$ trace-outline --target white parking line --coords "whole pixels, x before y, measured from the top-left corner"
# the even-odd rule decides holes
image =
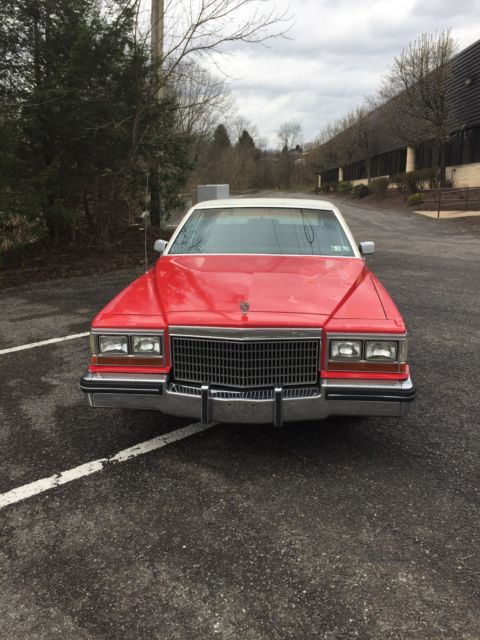
[[[59,486],[98,472],[104,469],[106,465],[120,463],[161,448],[169,444],[201,432],[215,425],[213,422],[207,425],[195,423],[120,451],[111,457],[98,459],[46,478],[41,479],[22,486],[0,495],[0,509],[44,492]]]
[[[50,339],[37,342],[0,350],[0,355],[34,348],[65,341],[84,337],[89,336],[91,332],[83,332],[83,333],[68,335],[63,337]]]

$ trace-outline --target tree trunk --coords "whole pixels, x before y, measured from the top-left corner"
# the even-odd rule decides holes
[[[159,171],[155,168],[150,170],[149,180],[150,194],[150,220],[152,226],[159,226],[161,219],[161,203],[159,179]]]
[[[447,141],[442,137],[439,141],[439,179],[441,188],[445,188],[447,184],[446,179],[446,173],[447,151]]]

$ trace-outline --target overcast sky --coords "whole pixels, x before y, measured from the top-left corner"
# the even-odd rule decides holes
[[[374,93],[394,57],[410,42],[423,32],[431,33],[449,27],[462,49],[480,38],[480,0],[290,0],[289,10],[295,21],[287,39],[274,40],[267,48],[257,45],[243,46],[222,59],[221,66],[231,79],[230,85],[239,114],[253,123],[261,137],[266,138],[270,146],[278,146],[276,132],[283,121],[295,120],[301,123],[305,141],[312,140],[324,126],[362,102],[363,96]],[[277,0],[276,7],[281,9],[283,0]]]

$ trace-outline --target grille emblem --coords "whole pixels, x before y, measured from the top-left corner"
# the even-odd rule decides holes
[[[247,301],[243,301],[241,302],[240,303],[240,307],[243,316],[246,316],[248,312],[250,307],[250,303]]]

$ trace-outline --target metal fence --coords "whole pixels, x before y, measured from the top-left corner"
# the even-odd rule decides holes
[[[426,198],[418,205],[421,210],[432,211],[437,211],[437,217],[440,218],[441,211],[475,211],[480,210],[480,187],[471,187],[469,188],[452,188],[434,189],[423,192]]]

